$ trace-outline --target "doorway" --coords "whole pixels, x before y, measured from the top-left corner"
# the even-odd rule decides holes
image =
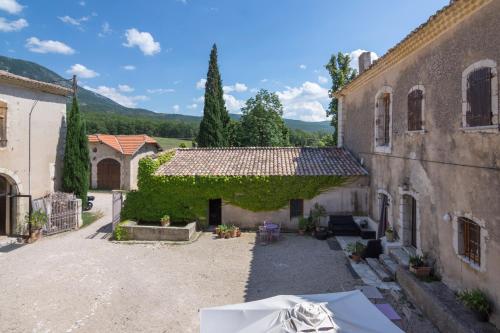
[[[7,224],[9,220],[8,215],[7,207],[7,203],[9,191],[9,184],[5,178],[1,176],[0,177],[0,236],[6,235],[7,233]]]
[[[209,225],[213,225],[216,226],[221,224],[222,222],[222,200],[220,199],[210,199],[209,202]]]
[[[121,167],[119,162],[111,158],[107,158],[100,161],[97,165],[97,185],[98,189],[107,190],[119,190],[121,185],[120,179],[121,177]]]
[[[409,195],[403,195],[403,228],[404,232],[407,236],[404,239],[404,245],[413,247],[413,248],[417,249],[417,201],[413,196]]]

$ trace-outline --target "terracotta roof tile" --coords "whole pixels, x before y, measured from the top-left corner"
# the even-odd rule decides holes
[[[51,93],[56,95],[67,96],[71,94],[72,90],[62,86],[56,84],[48,83],[31,79],[26,77],[13,74],[4,70],[0,70],[0,81],[15,85],[46,92]]]
[[[88,135],[88,139],[89,143],[102,143],[107,145],[119,152],[125,155],[132,155],[136,152],[145,144],[155,144],[159,149],[160,147],[156,141],[152,138],[146,135],[119,135],[97,134],[92,135]]]
[[[342,176],[350,176],[367,175],[367,172],[348,151],[342,148],[307,148],[285,147],[252,147],[248,148],[201,148],[177,149],[174,157],[157,170],[157,175],[203,175],[226,176],[287,176],[291,175],[310,176],[335,175]]]

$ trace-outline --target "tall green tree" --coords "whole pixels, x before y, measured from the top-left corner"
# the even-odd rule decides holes
[[[229,128],[230,118],[224,102],[222,81],[219,71],[217,60],[217,48],[214,43],[210,54],[209,67],[206,80],[203,118],[200,124],[199,132],[197,140],[199,147],[224,147],[229,145],[228,132]]]
[[[355,78],[357,74],[356,70],[350,67],[350,63],[351,59],[349,54],[344,54],[339,51],[337,55],[332,55],[328,63],[325,67],[329,72],[332,82],[332,87],[329,91],[329,96],[331,99],[327,112],[327,116],[331,116],[331,124],[334,128],[333,140],[333,144],[337,146],[338,120],[338,100],[333,94],[341,89]]]
[[[288,129],[282,117],[283,113],[283,107],[278,97],[275,93],[271,93],[265,90],[260,90],[255,97],[250,98],[242,109],[243,114],[241,119],[239,139],[241,146],[289,146],[289,136]]]
[[[71,109],[68,116],[63,172],[63,180],[62,187],[65,192],[73,193],[82,200],[84,206],[87,201],[87,195],[89,187],[89,164],[90,166],[89,154],[85,123],[79,110],[77,98],[74,95],[72,102]]]

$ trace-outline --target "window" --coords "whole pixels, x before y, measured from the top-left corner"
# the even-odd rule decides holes
[[[459,231],[459,242],[460,240],[459,254],[466,258],[472,263],[479,265],[481,264],[481,229],[479,225],[473,221],[469,219],[462,217],[458,217]]]
[[[419,131],[423,130],[423,103],[424,95],[423,90],[419,89],[420,88],[416,88],[411,90],[408,96],[408,120],[407,118],[408,126],[408,131]]]
[[[290,201],[290,218],[298,217],[302,217],[303,216],[304,208],[304,204],[303,199],[293,199],[291,200]]]
[[[4,102],[0,101],[0,147],[5,146],[7,141],[7,104]]]
[[[391,147],[392,117],[392,89],[389,87],[383,87],[379,92],[376,98],[375,111],[375,151],[377,152],[390,153]]]
[[[498,105],[498,92],[497,69],[496,61],[488,60],[482,60],[466,68],[462,75],[462,124],[463,128],[479,129],[486,128],[498,129],[499,122]]]

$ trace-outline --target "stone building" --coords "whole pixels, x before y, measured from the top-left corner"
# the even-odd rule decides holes
[[[29,206],[29,198],[36,199],[58,190],[60,186],[66,127],[66,97],[71,93],[69,89],[56,85],[38,81],[15,75],[5,71],[0,71],[0,235],[8,235],[17,234],[16,228],[23,222]]]
[[[137,188],[137,183],[138,163],[140,159],[146,156],[156,153],[162,149],[154,139],[146,135],[114,135],[96,134],[88,136],[91,164],[91,188],[98,189],[115,190],[113,189],[132,190]]]
[[[351,151],[368,170],[370,179],[369,213],[373,220],[393,226],[400,246],[410,253],[427,254],[435,263],[435,267],[445,283],[455,290],[479,288],[486,292],[496,308],[490,320],[500,327],[500,198],[500,149],[498,72],[500,68],[500,1],[482,0],[458,0],[445,7],[372,64],[369,52],[360,56],[360,75],[335,95],[339,98],[339,145]]]

